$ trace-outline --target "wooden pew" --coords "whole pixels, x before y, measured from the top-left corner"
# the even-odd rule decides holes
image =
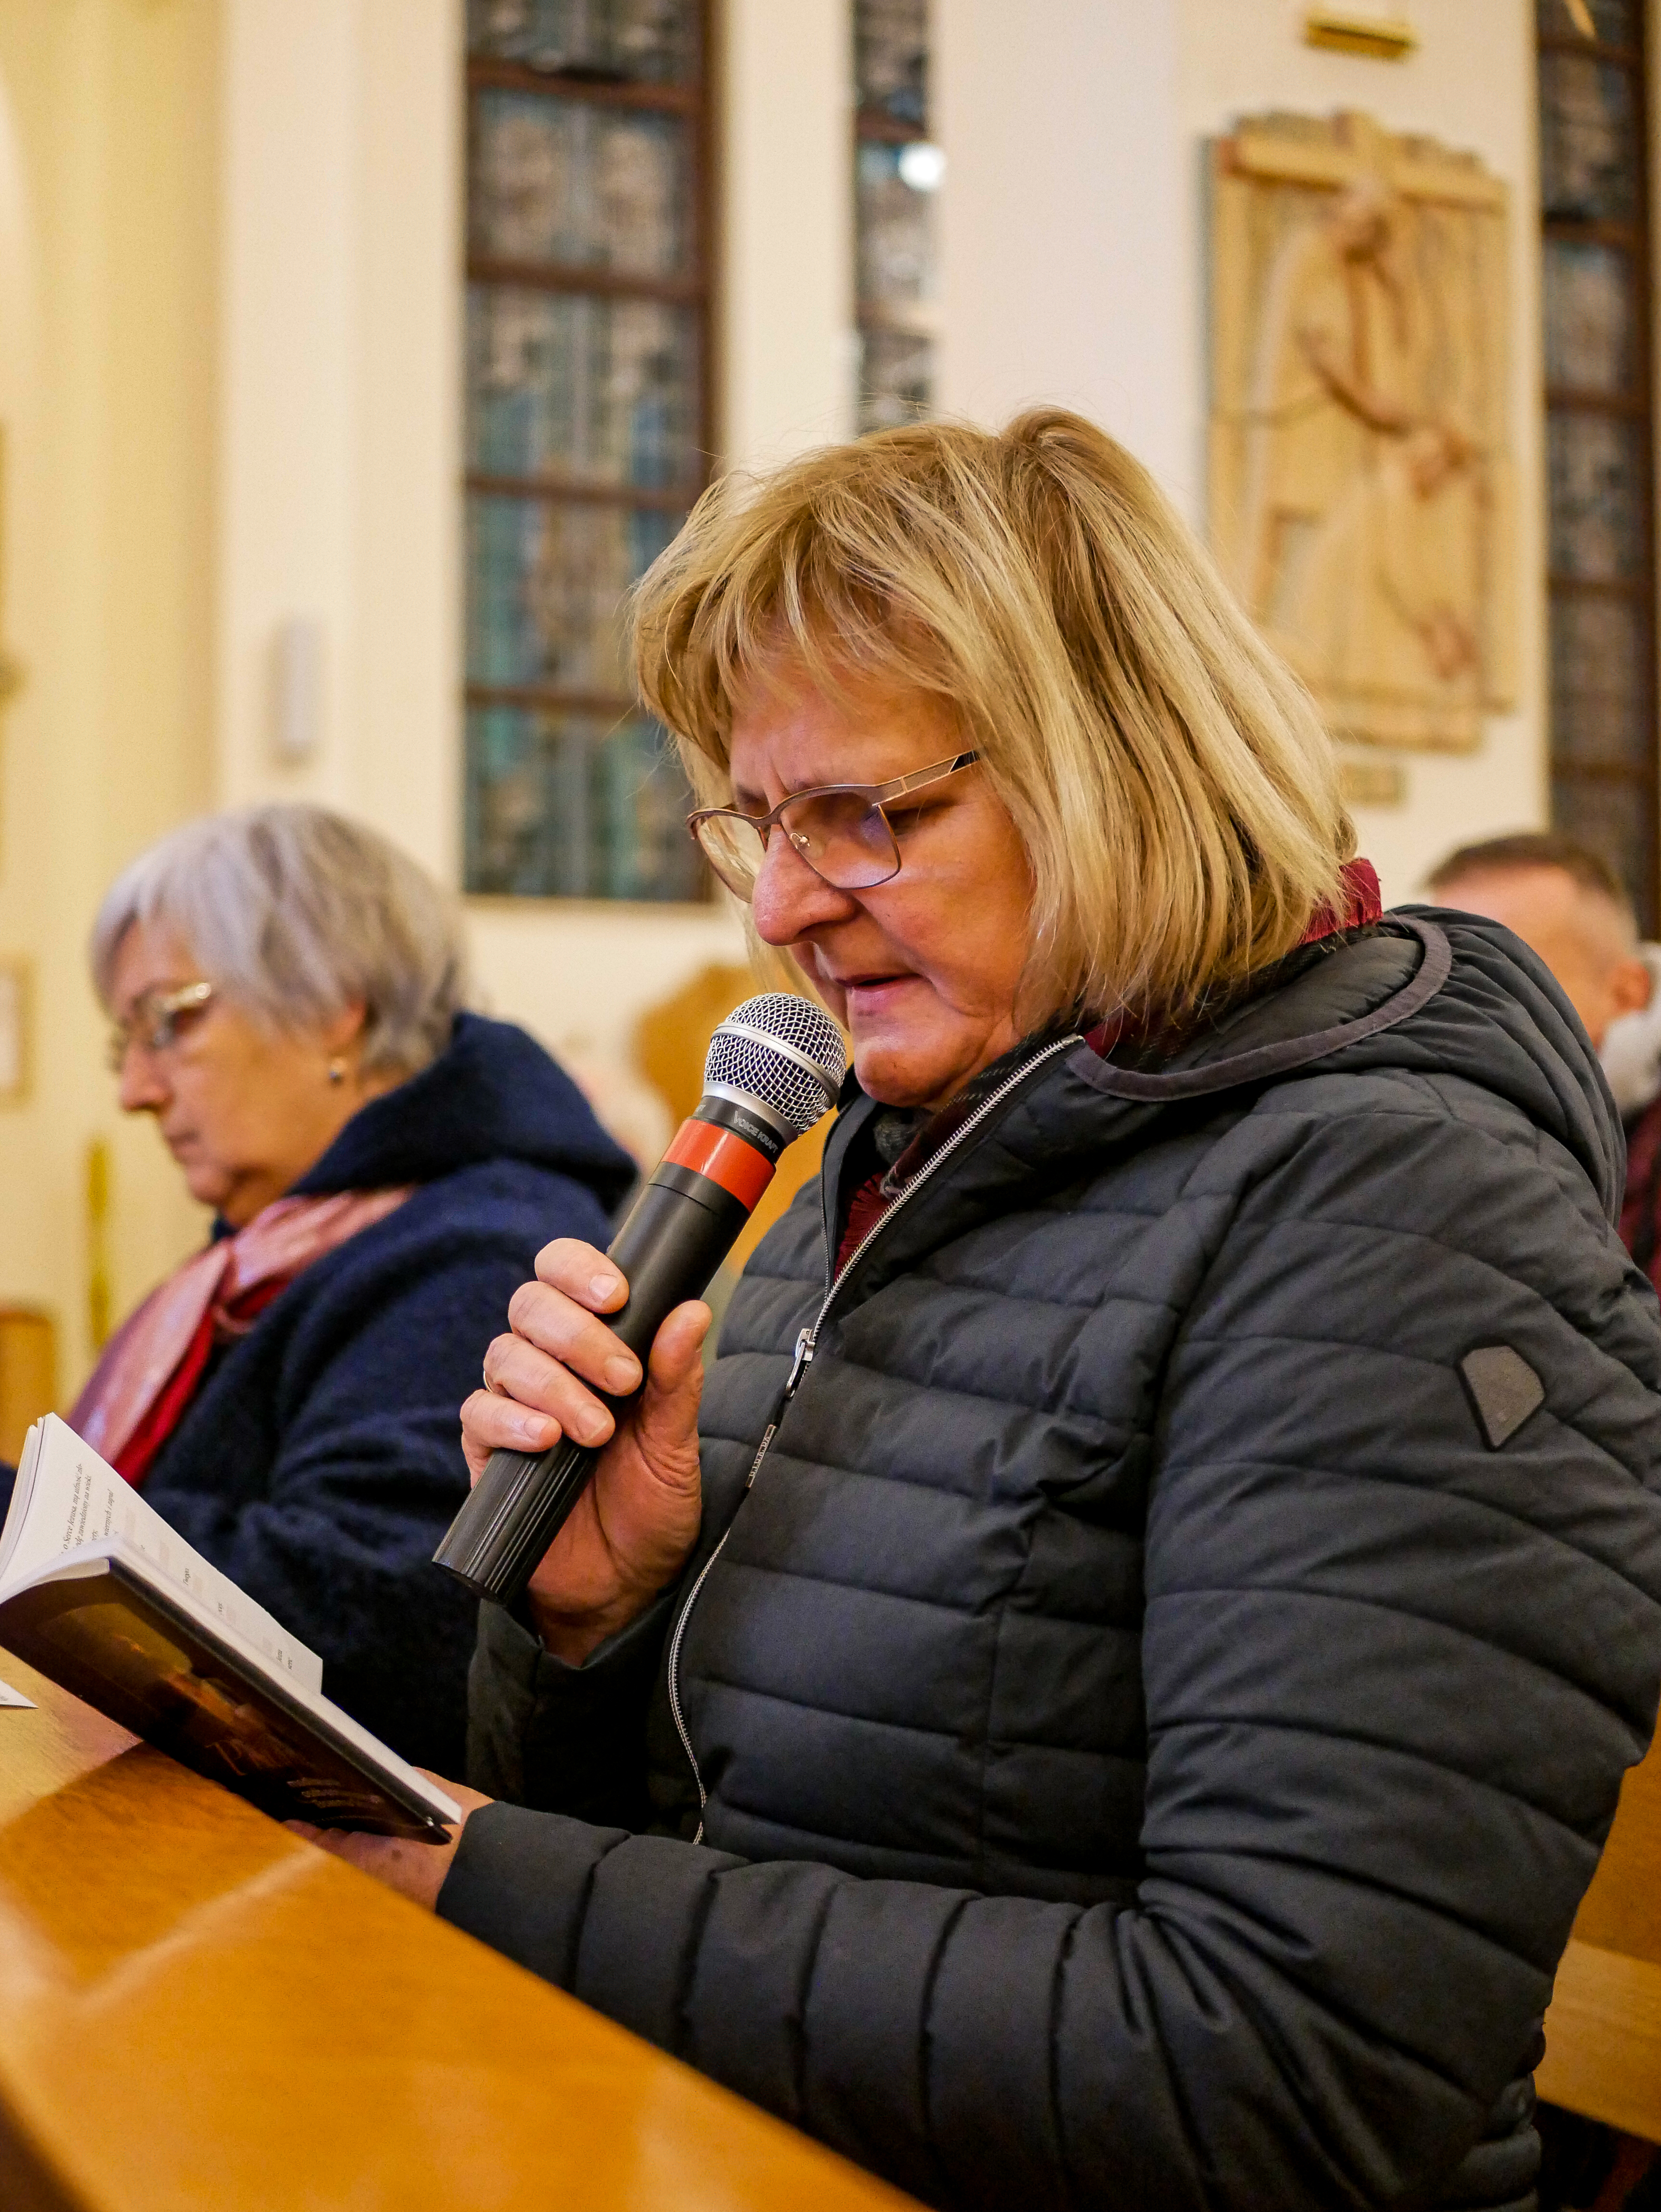
[[[1541,2098],[1636,2136],[1661,2143],[1661,1738],[1643,1763],[1628,1773],[1613,1830],[1560,1967],[1546,2023],[1547,2053],[1536,2081]]]
[[[587,2212],[902,2212],[904,2197],[177,1766],[0,1651],[0,1679],[40,1702],[38,1711],[0,1710],[0,2204],[8,2212],[528,2212],[578,2204]]]

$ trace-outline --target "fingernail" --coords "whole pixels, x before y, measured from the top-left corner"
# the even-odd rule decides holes
[[[591,1278],[590,1291],[597,1299],[606,1300],[613,1295],[618,1286],[618,1279],[614,1274],[602,1273]]]
[[[599,1443],[608,1432],[608,1423],[605,1416],[597,1410],[585,1410],[574,1425],[583,1441],[590,1445]]]
[[[611,1358],[605,1366],[604,1377],[606,1389],[615,1394],[634,1389],[639,1380],[639,1364],[634,1358],[619,1356]]]
[[[545,1445],[548,1424],[539,1417],[532,1417],[521,1421],[519,1425],[519,1434],[522,1443],[528,1447],[539,1449]]]

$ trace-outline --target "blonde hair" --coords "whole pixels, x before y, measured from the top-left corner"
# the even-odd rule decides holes
[[[351,1002],[364,1004],[361,1061],[366,1072],[413,1075],[446,1049],[466,989],[465,949],[455,902],[414,860],[368,826],[309,803],[271,803],[194,819],[176,829],[130,864],[106,894],[94,922],[89,949],[93,981],[101,1003],[109,1007],[117,952],[129,927],[159,921],[179,931],[208,981],[247,1012],[282,1031],[322,1025]]]
[[[910,426],[804,457],[758,480],[729,476],[714,484],[636,589],[636,669],[642,698],[675,737],[701,804],[730,799],[729,732],[739,696],[792,660],[822,690],[861,678],[928,692],[951,708],[1021,836],[1033,874],[1032,940],[1023,1003],[1029,1024],[1082,1008],[1181,1013],[1290,951],[1322,906],[1339,904],[1342,864],[1355,849],[1328,737],[1307,691],[1256,634],[1205,553],[1146,471],[1110,436],[1075,414],[1050,407],[1024,413],[997,435],[949,422]]]

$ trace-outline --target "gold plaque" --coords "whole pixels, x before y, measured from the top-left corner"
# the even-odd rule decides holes
[[[1409,23],[1399,17],[1383,17],[1318,8],[1311,9],[1305,17],[1305,44],[1372,58],[1398,60],[1405,58],[1417,46],[1416,35]]]
[[[1401,763],[1386,760],[1341,757],[1338,764],[1340,794],[1346,806],[1395,806],[1405,804],[1407,795],[1406,771]]]

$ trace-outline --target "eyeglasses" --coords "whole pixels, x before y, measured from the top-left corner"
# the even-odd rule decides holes
[[[970,750],[883,784],[831,784],[794,793],[765,815],[752,815],[733,808],[703,808],[688,817],[688,828],[719,879],[740,899],[750,900],[776,824],[782,827],[793,849],[827,884],[847,890],[873,887],[896,876],[903,864],[897,836],[885,810],[892,802],[941,781],[980,761],[979,751]]]
[[[113,1023],[106,1054],[111,1071],[119,1073],[130,1048],[136,1042],[149,1053],[161,1053],[173,1048],[179,1042],[180,1028],[204,1010],[214,995],[213,986],[203,980],[179,986],[153,989],[138,996],[125,1019]]]

